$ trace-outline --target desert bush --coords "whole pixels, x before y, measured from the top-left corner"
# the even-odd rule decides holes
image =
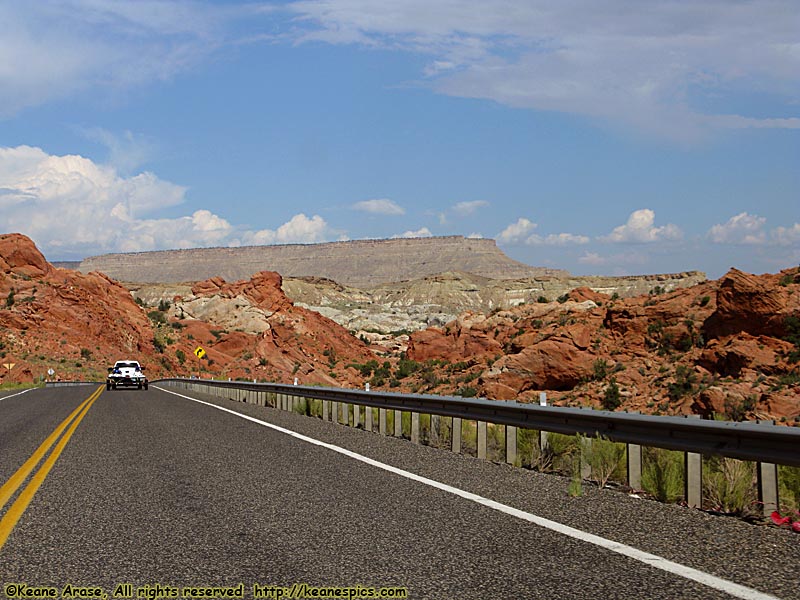
[[[460,396],[466,398],[472,398],[477,396],[477,388],[470,386],[463,386],[452,392],[456,396]]]
[[[601,380],[605,379],[609,372],[607,360],[600,358],[595,360],[593,364],[593,372],[595,380]]]
[[[684,472],[683,453],[652,447],[646,447],[642,449],[643,455],[642,485],[645,491],[652,495],[661,502],[674,502],[684,497]]]
[[[607,410],[614,411],[622,404],[620,390],[615,378],[613,376],[610,380],[609,384],[606,388],[602,400],[602,406]]]
[[[794,467],[783,465],[778,465],[779,492],[779,497],[782,508],[793,511],[800,510],[800,467]]]
[[[755,465],[751,462],[747,462],[727,457],[713,456],[703,461],[703,496],[706,504],[712,509],[741,516],[750,513],[757,499]]]
[[[572,497],[580,497],[583,493],[583,483],[581,473],[581,462],[579,454],[571,457],[571,478],[567,493]]]
[[[166,314],[164,312],[157,310],[147,312],[148,318],[155,324],[163,324],[167,322]]]
[[[604,437],[591,438],[591,443],[582,445],[585,459],[590,466],[592,477],[602,490],[610,479],[625,480],[625,460],[626,450],[624,444],[613,442]]]
[[[675,381],[669,384],[667,393],[669,398],[674,401],[679,399],[684,396],[693,392],[696,380],[696,374],[692,371],[690,367],[683,365],[677,365],[675,375]]]
[[[745,420],[748,413],[753,411],[756,406],[757,397],[754,395],[749,395],[744,398],[733,398],[728,395],[725,399],[724,406],[725,416],[728,420],[740,422]]]

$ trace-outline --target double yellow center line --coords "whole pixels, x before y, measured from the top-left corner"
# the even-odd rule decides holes
[[[18,469],[0,489],[0,511],[17,491],[58,439],[56,446],[0,521],[0,550],[31,501],[34,495],[41,485],[66,446],[75,430],[103,390],[102,385],[70,414],[44,441],[27,461]]]

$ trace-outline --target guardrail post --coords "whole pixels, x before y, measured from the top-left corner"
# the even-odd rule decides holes
[[[329,415],[330,406],[330,401],[326,400],[322,400],[322,417],[323,421],[328,421],[330,420]]]
[[[358,428],[360,424],[360,416],[361,406],[357,404],[354,404],[353,407],[353,426],[354,428]]]
[[[411,442],[419,445],[420,433],[420,414],[417,412],[411,412]]]
[[[635,490],[642,490],[642,450],[640,445],[632,444],[627,444],[626,450],[627,460],[627,472],[628,486]]]
[[[756,463],[757,472],[758,494],[758,499],[762,503],[763,513],[766,516],[779,509],[779,493],[778,470],[776,463]],[[758,424],[774,425],[774,421],[766,420],[759,420]]]
[[[429,444],[436,447],[439,447],[440,440],[441,424],[441,417],[438,415],[433,415],[433,413],[430,417]]]
[[[340,402],[341,414],[341,419],[340,423],[344,425],[349,425],[349,404],[345,402]]]
[[[590,479],[592,474],[591,465],[589,461],[589,456],[592,450],[592,438],[581,436],[579,437],[580,447],[580,468],[581,478],[585,480]]]
[[[477,457],[480,459],[487,459],[487,423],[484,421],[477,421]]]
[[[516,463],[517,455],[517,428],[513,426],[505,426],[506,454],[506,463],[513,465]]]
[[[382,436],[387,434],[387,409],[379,408],[379,432]]]
[[[461,454],[462,438],[462,422],[461,418],[453,417],[452,420],[451,434],[452,438],[452,450],[454,453]]]
[[[330,420],[334,423],[338,423],[339,419],[339,415],[338,411],[339,409],[338,405],[339,403],[335,401],[330,401]]]
[[[702,455],[697,453],[686,452],[684,461],[685,465],[685,501],[690,508],[702,508]],[[700,418],[700,415],[687,415],[687,418]]]
[[[373,430],[373,408],[370,406],[365,406],[365,430],[372,432]]]
[[[394,437],[402,437],[402,411],[398,410],[394,410]]]

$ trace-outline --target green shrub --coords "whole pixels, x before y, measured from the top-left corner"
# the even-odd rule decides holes
[[[794,467],[783,465],[778,465],[779,492],[779,496],[782,509],[793,511],[800,510],[800,467]]]
[[[602,407],[610,411],[616,410],[622,404],[620,390],[615,378],[613,377],[609,380],[609,384],[606,388],[602,400]]]
[[[684,365],[677,365],[675,375],[675,382],[669,383],[667,393],[669,398],[674,401],[679,399],[685,395],[693,392],[696,379],[696,375],[692,369]]]
[[[471,386],[462,386],[452,393],[456,396],[460,396],[466,398],[471,398],[476,397],[478,392],[476,387]]]
[[[177,349],[179,350],[176,350],[176,358],[182,366],[185,362],[186,358],[186,354],[181,349]]]
[[[757,397],[754,395],[750,395],[746,397],[737,399],[727,396],[725,399],[724,405],[725,415],[728,420],[740,422],[745,420],[748,413],[752,412],[756,407]]]
[[[613,442],[604,437],[590,438],[590,443],[582,444],[584,458],[591,468],[592,477],[601,489],[605,487],[608,481],[613,478],[624,481],[625,475],[625,461],[626,449],[625,444]]]
[[[147,313],[148,318],[155,324],[163,324],[167,322],[166,314],[162,311],[154,310]]]
[[[158,310],[162,312],[166,312],[170,308],[171,304],[169,301],[163,299],[159,302],[158,306]]]
[[[683,453],[652,447],[642,447],[643,457],[642,484],[645,491],[652,495],[661,502],[675,502],[683,498],[684,492],[684,474]]]
[[[712,509],[741,516],[751,513],[756,500],[755,475],[755,463],[742,461],[733,458],[713,456],[703,461],[703,496],[705,501]]]
[[[594,361],[593,365],[594,377],[597,380],[601,380],[605,379],[608,374],[608,364],[606,360],[601,358]]]

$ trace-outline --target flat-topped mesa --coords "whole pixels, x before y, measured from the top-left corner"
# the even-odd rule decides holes
[[[286,277],[312,276],[329,278],[343,284],[358,287],[366,287],[412,279],[449,271],[460,271],[497,279],[514,279],[540,277],[569,277],[568,271],[530,266],[510,258],[497,247],[495,240],[466,238],[462,236],[407,238],[302,244],[171,250],[94,256],[81,261],[80,272],[100,271],[117,280],[131,282],[158,282],[165,283],[195,281],[216,277],[231,281],[249,278],[254,273],[265,270],[275,271]]]

